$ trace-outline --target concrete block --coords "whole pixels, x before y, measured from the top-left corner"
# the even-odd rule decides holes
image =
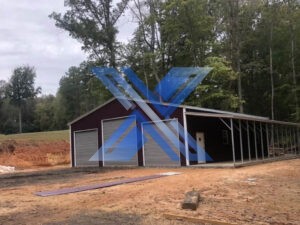
[[[198,191],[192,190],[194,191],[190,191],[185,194],[185,198],[182,204],[182,209],[185,209],[196,210],[198,206],[200,199],[200,195]]]

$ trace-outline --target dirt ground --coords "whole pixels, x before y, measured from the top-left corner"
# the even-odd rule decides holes
[[[160,224],[194,224],[185,220],[181,221],[166,218],[164,214],[182,215],[210,220],[227,222],[231,224],[271,224],[275,225],[284,224],[300,224],[300,159],[295,159],[235,169],[165,168],[139,168],[125,169],[109,168],[74,169],[62,167],[49,170],[25,172],[0,175],[0,224],[45,224],[49,225],[60,224]],[[181,172],[181,174],[162,178],[77,193],[47,197],[34,196],[34,192],[101,183],[128,178],[155,174],[169,171]],[[186,192],[194,189],[199,190],[202,199],[197,211],[182,210],[180,206]]]
[[[7,140],[0,142],[0,165],[5,166],[12,166],[17,168],[15,169],[24,169],[42,167],[46,167],[58,165],[66,165],[70,163],[70,151],[69,142],[65,140],[50,141],[34,140]]]

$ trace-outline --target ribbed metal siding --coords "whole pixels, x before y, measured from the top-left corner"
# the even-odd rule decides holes
[[[90,130],[88,131],[82,131],[76,132],[74,133],[75,139],[75,157],[76,161],[75,164],[77,167],[92,166],[98,166],[100,162],[96,161],[89,161],[89,160],[94,154],[98,149],[98,134],[97,130]]]
[[[120,126],[124,125],[125,120],[129,118],[128,116],[124,118],[106,120],[102,121],[103,133],[103,137],[104,145],[103,143],[104,161],[104,166],[116,166],[129,165],[136,166],[138,165],[137,148],[137,143],[136,122],[135,117],[130,117],[130,124],[129,124],[117,139],[112,146],[108,147],[105,146],[105,143],[113,136]],[[126,142],[126,146],[122,145],[122,142],[124,139],[131,131],[130,143]],[[113,157],[109,154],[113,152],[118,152],[118,155],[115,157]],[[128,158],[129,155],[130,157],[134,151],[133,157]]]
[[[164,121],[152,123],[142,123],[143,129],[143,134],[145,138],[144,147],[144,158],[145,166],[180,166],[180,157],[179,144],[178,121],[176,120],[167,120],[169,121]],[[170,153],[167,154],[166,152],[158,142],[160,142],[159,140],[155,140],[147,131],[150,127],[156,131],[166,144],[171,148],[171,155],[178,160],[174,161],[170,156]],[[176,144],[172,143],[167,137],[166,134],[160,131],[155,124],[164,123],[173,133],[177,138]]]

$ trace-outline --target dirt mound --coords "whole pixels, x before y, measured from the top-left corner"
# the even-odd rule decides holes
[[[3,153],[12,153],[14,152],[16,147],[15,147],[17,143],[16,142],[15,140],[5,140],[1,142],[0,143],[0,154]]]
[[[15,167],[18,169],[31,168],[43,166],[50,166],[68,164],[70,163],[69,147],[69,143],[67,141],[45,142],[47,141],[33,141],[35,140],[24,141],[6,140],[0,144],[0,165],[11,166]]]

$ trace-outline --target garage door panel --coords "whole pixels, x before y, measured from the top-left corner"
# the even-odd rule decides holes
[[[114,166],[131,165],[135,166],[138,164],[137,147],[137,139],[136,122],[135,117],[127,117],[125,118],[121,118],[109,120],[102,121],[103,133],[103,140],[104,142],[103,147],[104,161],[104,165],[110,166]]]
[[[76,166],[80,167],[81,166],[96,166],[100,165],[98,161],[91,161],[89,160],[95,153],[98,149],[98,131],[96,130],[91,130],[87,131],[74,132],[75,146],[75,154]]]
[[[143,133],[146,140],[144,144],[144,156],[145,166],[176,166],[180,165],[179,137],[177,120],[166,120],[168,121],[163,121],[152,123],[145,123],[141,126],[143,126]],[[164,131],[158,128],[164,128]],[[166,130],[167,129],[170,131],[166,132]],[[163,124],[165,126],[160,126]]]

